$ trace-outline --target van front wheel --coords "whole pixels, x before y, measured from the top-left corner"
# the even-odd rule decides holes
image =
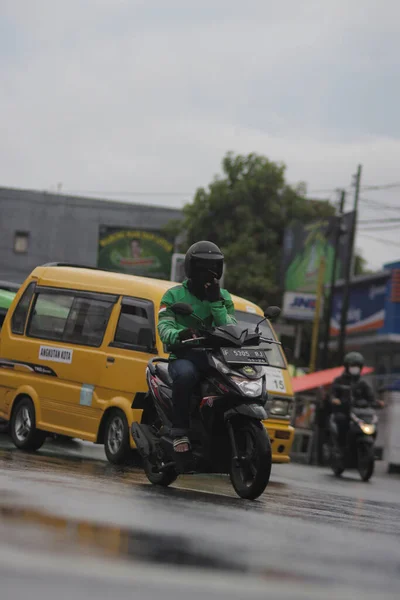
[[[12,439],[16,447],[23,450],[32,451],[38,450],[43,444],[46,438],[46,432],[36,429],[36,418],[34,405],[30,398],[27,397],[20,400],[13,411],[10,424],[10,431]]]
[[[106,455],[109,462],[116,465],[122,465],[128,463],[132,453],[129,441],[129,431],[126,417],[123,411],[119,409],[113,409],[108,418],[105,429],[104,442]]]

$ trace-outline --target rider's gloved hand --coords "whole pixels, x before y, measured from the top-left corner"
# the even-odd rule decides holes
[[[206,299],[210,302],[216,302],[221,299],[219,298],[221,297],[220,292],[220,285],[218,281],[219,280],[214,279],[213,283],[206,284],[205,291],[206,295]]]
[[[181,342],[187,340],[192,339],[196,337],[196,333],[193,329],[187,328],[182,330],[181,330],[178,335],[178,337]]]

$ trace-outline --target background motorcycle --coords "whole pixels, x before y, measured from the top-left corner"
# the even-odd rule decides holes
[[[345,469],[357,469],[363,481],[368,481],[374,473],[375,454],[375,450],[374,446],[377,434],[377,430],[378,418],[375,411],[366,400],[354,400],[350,386],[341,385],[342,395],[341,401],[349,415],[349,427],[345,449],[340,448],[337,440],[338,432],[334,414],[331,415],[329,423],[331,463],[331,467],[335,475],[339,476],[343,473]]]
[[[270,441],[266,430],[262,423],[267,417],[265,406],[267,399],[265,368],[268,364],[267,351],[257,347],[261,341],[278,344],[275,340],[262,337],[257,327],[253,333],[234,325],[227,325],[206,330],[202,326],[201,337],[183,342],[198,351],[206,353],[209,369],[204,379],[199,385],[192,399],[190,437],[194,467],[192,472],[229,473],[232,485],[241,498],[254,499],[261,495],[269,481],[272,461]],[[137,447],[144,460],[145,473],[153,484],[168,486],[177,478],[179,471],[170,433],[172,408],[172,382],[168,372],[168,359],[154,358],[149,361],[147,372],[149,391],[146,399],[147,405],[141,424],[133,423],[131,431]],[[193,308],[187,304],[179,303],[171,307],[176,314],[193,315]],[[277,317],[280,312],[279,307],[269,307],[265,318]]]

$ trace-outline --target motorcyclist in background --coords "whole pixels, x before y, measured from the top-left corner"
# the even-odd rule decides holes
[[[374,394],[370,385],[365,380],[361,379],[361,373],[364,366],[364,358],[360,352],[349,352],[344,359],[344,370],[342,374],[333,381],[331,393],[331,406],[338,432],[338,443],[341,449],[345,449],[350,421],[351,398],[356,404],[358,400],[365,400],[372,407],[375,402]],[[350,386],[350,391],[343,390],[341,386]]]
[[[174,450],[178,453],[191,454],[188,434],[190,423],[190,400],[195,387],[208,368],[208,364],[205,354],[181,343],[196,336],[200,318],[206,327],[237,324],[234,314],[234,306],[229,292],[220,288],[219,281],[223,273],[224,258],[222,252],[213,242],[201,241],[192,245],[188,250],[185,257],[185,273],[187,278],[183,283],[167,291],[161,300],[158,329],[161,340],[170,351],[173,346],[173,352],[170,356],[169,372],[173,381],[172,392],[173,411],[171,436],[174,440]],[[174,303],[186,303],[191,305],[195,316],[177,315],[170,309]]]

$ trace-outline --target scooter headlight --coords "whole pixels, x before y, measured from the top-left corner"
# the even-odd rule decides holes
[[[376,429],[376,425],[372,424],[362,423],[360,423],[360,427],[363,433],[367,435],[372,435],[375,433]]]
[[[262,382],[263,382],[262,378],[255,380],[248,380],[248,379],[235,376],[232,376],[232,380],[241,390],[245,395],[255,398],[261,396],[263,387]]]

